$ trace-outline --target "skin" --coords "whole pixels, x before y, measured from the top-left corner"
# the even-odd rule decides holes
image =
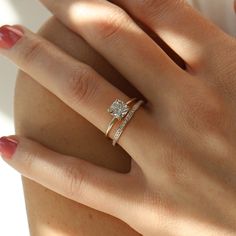
[[[15,120],[16,134],[31,138],[57,151],[65,154],[79,157],[83,156],[84,159],[99,165],[124,173],[128,172],[130,168],[130,157],[119,147],[113,148],[108,140],[94,127],[90,123],[70,109],[57,98],[23,72],[20,72],[17,80],[15,98]],[[25,193],[25,197],[31,234],[32,236],[61,235],[121,235],[141,235],[126,224],[116,218],[72,201],[38,184],[33,181],[23,177],[23,182]],[[61,48],[74,57],[91,65],[105,77],[110,79],[114,84],[127,89],[127,83],[118,72],[114,69],[80,37],[72,32],[56,19],[52,18],[43,26],[39,33],[41,35]],[[137,92],[129,86],[127,92],[132,96],[137,96]],[[29,124],[28,112],[30,112],[31,119]],[[93,147],[91,150],[91,143]]]
[[[59,152],[66,154],[80,157],[85,156],[84,159],[96,164],[124,173],[129,172],[130,168],[130,156],[119,147],[113,148],[104,138],[91,124],[67,107],[58,99],[37,83],[28,75],[23,72],[20,72],[17,79],[15,97],[15,122],[16,134],[31,138]],[[25,177],[22,177],[25,194],[29,225],[32,236],[56,235],[60,232],[61,235],[78,235],[78,233],[88,235],[140,235],[140,234],[118,219],[67,199]],[[128,94],[131,97],[139,97],[140,95],[135,88],[128,83],[118,72],[80,37],[67,28],[55,18],[53,18],[46,22],[39,32],[39,34],[59,47],[74,57],[90,65],[112,83]],[[155,40],[172,58],[181,67],[185,66],[182,60],[168,47],[158,38],[152,32],[152,36]],[[28,124],[28,110],[33,118]],[[89,148],[91,143],[93,143],[93,149]],[[143,26],[142,26],[147,32],[149,30]],[[46,229],[43,225],[47,225]]]
[[[51,148],[56,151],[66,154],[80,157],[85,155],[84,159],[96,164],[124,173],[129,172],[130,168],[130,156],[119,147],[113,148],[109,142],[88,122],[83,118],[76,114],[58,99],[37,83],[28,75],[21,71],[18,76],[15,91],[15,122],[16,134],[31,138]],[[22,177],[31,236],[57,235],[59,231],[61,235],[76,235],[80,234],[93,235],[140,235],[140,234],[118,219],[67,199],[27,178]],[[54,17],[45,23],[43,27],[40,29],[39,34],[79,60],[83,61],[92,66],[102,75],[112,83],[120,88],[132,97],[136,97],[140,96],[136,89],[132,86],[105,60],[80,37],[67,28]],[[154,36],[155,40],[172,58],[181,67],[185,66],[182,60],[158,38]],[[29,110],[32,118],[29,125],[28,114]],[[93,143],[93,149],[89,148],[91,143]],[[45,230],[44,224],[48,226]]]
[[[44,146],[23,137],[14,137],[18,143],[17,149],[11,159],[5,161],[25,176],[73,200],[114,216],[124,221],[142,235],[235,235],[236,204],[235,181],[236,166],[235,129],[235,60],[236,42],[198,14],[183,1],[116,1],[131,14],[145,23],[181,56],[187,64],[186,71],[177,66],[155,43],[147,34],[138,27],[126,13],[119,8],[105,1],[84,1],[76,2],[43,0],[44,4],[59,18],[75,32],[79,34],[99,52],[147,98],[148,104],[139,110],[119,141],[119,145],[131,156],[131,169],[127,174],[123,174],[99,167],[81,159],[77,159],[71,156],[54,152]],[[104,133],[111,117],[104,114],[104,110],[114,98],[128,99],[127,94],[108,83],[93,69],[73,59],[44,40],[21,27],[25,34],[11,50],[0,50],[3,54],[12,60],[37,81]]]

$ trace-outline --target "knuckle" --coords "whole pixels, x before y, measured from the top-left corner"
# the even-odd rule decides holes
[[[34,176],[34,165],[35,161],[39,155],[35,150],[34,153],[28,152],[27,151],[23,154],[24,160],[24,174],[29,177],[32,176]]]
[[[126,27],[129,25],[130,19],[128,15],[121,9],[117,9],[112,12],[112,13],[107,15],[102,19],[101,19],[95,23],[95,30],[97,35],[103,40],[109,41],[117,37],[124,27],[128,28]]]
[[[64,190],[64,194],[69,197],[73,199],[77,199],[78,197],[82,197],[82,189],[84,189],[83,184],[84,186],[85,175],[84,177],[84,172],[75,165],[76,166],[65,166],[63,170],[63,180],[65,189]]]
[[[218,97],[213,95],[214,96],[208,94],[208,95],[201,98],[198,96],[188,102],[186,114],[187,114],[188,120],[191,126],[195,128],[202,128],[205,130],[211,130],[220,128],[222,126],[224,121],[225,109],[222,103],[222,102]]]
[[[27,65],[27,66],[31,64],[36,60],[42,51],[45,47],[44,42],[43,42],[40,40],[34,39],[36,40],[32,40],[32,42],[26,47],[25,47],[23,52],[21,52],[22,64]]]
[[[96,79],[96,75],[93,70],[93,69],[88,66],[83,66],[83,68],[81,67],[73,69],[67,81],[68,89],[67,88],[68,96],[70,99],[71,97],[71,102],[81,103],[88,101],[95,93],[98,83]]]

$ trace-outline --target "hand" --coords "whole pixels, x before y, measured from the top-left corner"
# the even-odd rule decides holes
[[[0,149],[6,162],[25,176],[68,198],[114,216],[124,221],[143,235],[236,235],[236,145],[236,113],[235,109],[236,97],[236,86],[235,82],[236,70],[236,41],[203,18],[183,1],[172,0],[160,1],[131,1],[119,0],[115,1],[132,15],[145,23],[184,59],[188,68],[182,71],[135,22],[124,10],[106,1],[65,1],[42,0],[43,2],[56,16],[73,30],[81,35],[137,88],[147,99],[148,103],[137,111],[120,138],[119,143],[133,158],[131,171],[126,174],[118,173],[75,158],[59,154],[23,137],[13,136],[1,139]],[[50,43],[21,26],[5,26],[0,29],[1,53],[6,56],[75,111],[82,115],[104,133],[112,117],[105,111],[117,97],[125,102],[129,99],[124,93],[109,83],[90,67],[69,56]],[[114,134],[114,130],[109,134],[112,139]]]

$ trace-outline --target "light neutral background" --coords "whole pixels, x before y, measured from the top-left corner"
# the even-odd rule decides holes
[[[0,157],[0,236],[29,236],[22,187],[20,175],[18,174],[4,163]],[[50,15],[41,5],[38,0],[0,0],[0,25],[7,24],[23,24],[35,32],[39,27]],[[15,81],[17,70],[15,66],[5,59],[0,56],[0,136],[14,134],[13,119],[13,102]],[[236,36],[236,16],[233,10],[233,0],[188,0],[197,8],[228,33],[232,35]]]
[[[13,170],[4,163],[0,157],[0,236],[29,236],[22,187],[20,175]],[[45,9],[37,0],[0,0],[0,25],[9,24],[23,24],[35,32],[43,22],[49,17],[49,13]],[[0,136],[14,134],[13,119],[13,100],[15,81],[17,72],[17,68],[7,60],[1,57],[0,58]]]

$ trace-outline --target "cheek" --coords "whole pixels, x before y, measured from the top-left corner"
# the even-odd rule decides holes
[[[236,14],[236,0],[234,2],[234,8]]]

